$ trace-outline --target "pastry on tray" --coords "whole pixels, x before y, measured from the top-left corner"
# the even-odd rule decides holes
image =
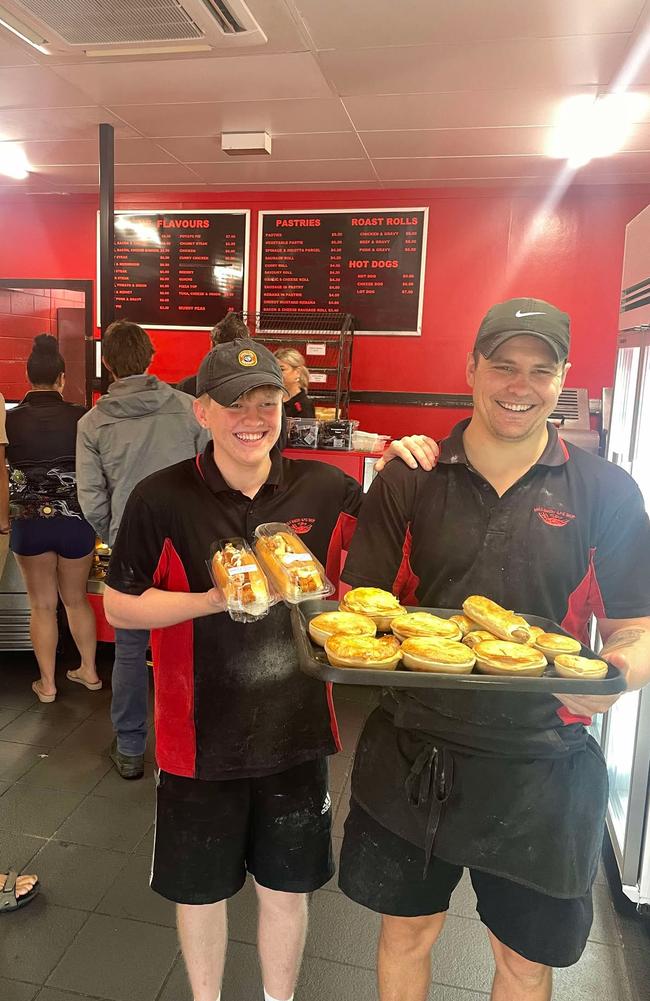
[[[475,664],[475,655],[468,647],[459,642],[438,637],[424,636],[407,638],[403,643],[401,649],[403,666],[413,671],[453,674],[470,674]]]
[[[462,634],[460,626],[450,619],[443,618],[431,613],[423,611],[417,611],[396,616],[392,621],[390,626],[393,633],[401,640],[417,636],[437,636],[452,640],[460,640]]]
[[[479,624],[480,627],[505,640],[523,643],[527,643],[530,637],[530,626],[523,617],[505,609],[494,601],[483,596],[474,595],[467,598],[463,603],[463,610],[464,614]]]
[[[340,668],[362,668],[376,670],[394,670],[399,664],[401,657],[400,644],[396,637],[392,636],[375,637],[365,636],[348,636],[340,634],[329,637],[325,643],[325,651],[331,665]]]
[[[543,632],[537,636],[534,644],[535,648],[543,653],[547,658],[549,662],[553,662],[558,654],[579,654],[581,650],[581,646],[580,642],[572,637],[556,633],[549,633]]]
[[[608,666],[605,661],[571,654],[557,654],[554,665],[556,674],[564,678],[575,678],[587,680],[605,678],[608,673]]]
[[[379,631],[386,631],[390,629],[391,622],[396,616],[406,614],[406,609],[401,606],[397,598],[389,592],[375,587],[358,587],[346,592],[339,606],[342,611],[351,611],[367,615],[375,622]]]
[[[373,620],[367,616],[352,612],[339,611],[322,612],[309,621],[308,630],[313,641],[322,646],[330,636],[339,634],[346,635],[365,635],[375,637],[377,628]]]
[[[547,666],[547,660],[541,652],[528,645],[498,639],[481,642],[474,649],[477,670],[483,673],[495,675],[530,676],[542,676]]]

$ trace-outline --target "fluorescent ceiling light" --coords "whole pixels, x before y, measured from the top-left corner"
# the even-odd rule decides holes
[[[3,141],[0,144],[0,174],[2,174],[20,180],[27,178],[30,170],[30,166],[24,151],[18,143]]]
[[[40,52],[46,55],[50,54],[49,50],[45,47],[47,44],[47,40],[41,37],[21,21],[13,16],[14,15],[0,6],[0,25]]]
[[[648,100],[645,95],[618,91],[595,98],[588,95],[580,95],[564,102],[551,138],[548,155],[555,158],[566,159],[571,169],[579,169],[592,159],[611,156],[622,148],[632,131],[633,127],[647,107]]]

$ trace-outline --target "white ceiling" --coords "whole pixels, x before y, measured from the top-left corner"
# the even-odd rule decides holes
[[[0,194],[10,191],[93,192],[97,189],[97,124],[110,121],[116,132],[116,182],[118,190],[291,190],[549,183],[563,166],[543,154],[561,102],[570,95],[603,93],[627,72],[630,89],[650,95],[650,54],[643,50],[650,33],[650,1],[641,0],[336,0],[246,0],[269,40],[265,45],[192,54],[91,59],[82,54],[44,56],[0,27],[0,140],[21,141],[34,170],[25,183],[0,177]],[[575,174],[574,183],[650,183],[650,100],[623,153],[591,163]],[[264,131],[273,135],[272,157],[233,159],[220,152],[221,131]]]

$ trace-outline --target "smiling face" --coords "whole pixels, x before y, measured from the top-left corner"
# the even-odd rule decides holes
[[[290,365],[284,361],[279,361],[279,365],[282,372],[283,381],[288,394],[293,395],[300,391],[300,373],[298,368]]]
[[[554,411],[570,365],[559,363],[546,343],[537,336],[518,335],[509,339],[493,352],[489,359],[480,354],[477,365],[472,354],[468,359],[466,373],[468,383],[473,390],[474,410],[472,421],[477,421],[488,434],[501,441],[519,442],[534,437],[542,431],[550,414]]]
[[[282,413],[282,391],[274,387],[260,387],[242,395],[230,407],[224,407],[209,397],[205,396],[194,402],[194,411],[199,423],[210,431],[214,442],[215,458],[219,466],[254,468],[266,462],[270,451],[280,436]]]

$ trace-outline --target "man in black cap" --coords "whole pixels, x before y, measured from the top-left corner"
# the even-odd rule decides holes
[[[307,894],[328,882],[333,872],[330,838],[331,807],[327,784],[327,756],[341,748],[329,686],[305,676],[298,668],[287,607],[279,602],[259,622],[234,622],[226,613],[222,594],[211,585],[207,562],[215,542],[236,538],[251,540],[258,524],[283,521],[296,529],[336,583],[343,549],[347,549],[361,500],[360,485],[338,469],[325,463],[284,459],[277,447],[285,392],[279,364],[269,350],[249,338],[218,344],[200,365],[194,411],[199,424],[210,431],[212,440],[202,455],[162,470],[139,483],[129,498],[112,553],[105,596],[106,616],[120,628],[151,628],[155,669],[156,760],[159,767],[152,888],[177,904],[179,934],[195,1001],[218,1001],[226,946],[226,900],[242,888],[247,872],[253,873],[260,914],[258,944],[266,1001],[291,1001],[306,933]]]
[[[364,728],[355,756],[350,810],[341,857],[340,886],[348,896],[383,915],[378,960],[380,1001],[424,1001],[428,990],[432,947],[442,928],[452,892],[467,866],[477,897],[477,910],[488,931],[496,965],[492,1001],[549,1001],[552,989],[552,967],[575,964],[583,951],[592,921],[591,889],[599,857],[607,799],[607,775],[600,749],[586,731],[593,713],[606,711],[616,698],[457,689],[389,688]],[[343,575],[352,586],[376,586],[396,592],[403,604],[458,609],[469,595],[485,595],[505,607],[552,620],[587,643],[588,620],[595,614],[605,643],[603,655],[624,672],[630,690],[650,681],[650,527],[639,488],[622,469],[562,441],[549,421],[568,372],[569,317],[551,304],[537,299],[514,299],[494,306],[484,318],[467,363],[467,380],[473,391],[474,415],[453,429],[432,472],[393,463],[377,477],[364,504]]]

